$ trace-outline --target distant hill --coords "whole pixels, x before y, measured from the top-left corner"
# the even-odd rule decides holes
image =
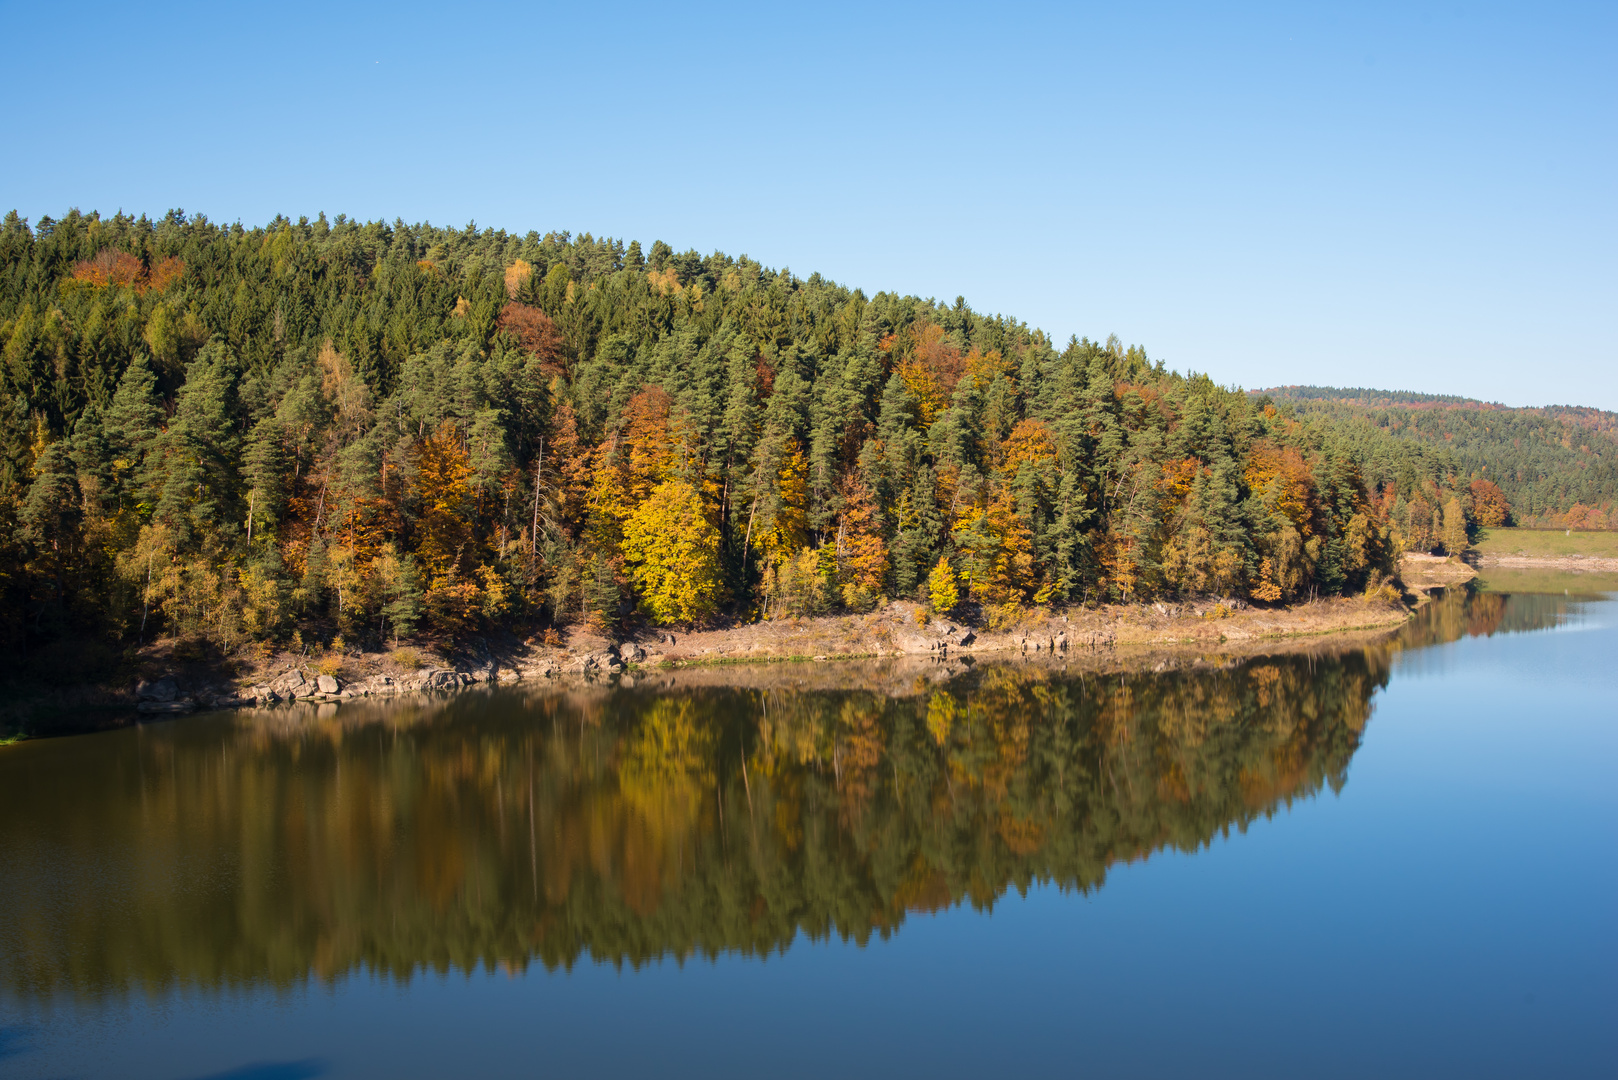
[[[1391,391],[1367,388],[1348,388],[1293,385],[1250,391],[1254,395],[1267,394],[1275,399],[1343,402],[1376,407],[1401,406],[1417,407],[1471,406],[1489,409],[1503,409],[1508,407],[1502,405],[1454,395],[1438,395],[1404,391]]]
[[[1580,406],[1514,407],[1457,396],[1361,388],[1284,386],[1249,392],[1256,400],[1266,398],[1299,414],[1340,422],[1361,421],[1396,437],[1448,450],[1455,464],[1471,476],[1491,479],[1501,487],[1524,524],[1585,525],[1589,509],[1603,510],[1609,518],[1618,499],[1618,413]]]

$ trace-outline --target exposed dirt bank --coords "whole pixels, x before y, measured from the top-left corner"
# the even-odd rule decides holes
[[[640,662],[650,666],[682,666],[793,657],[823,659],[858,656],[983,654],[1012,652],[1037,656],[1124,646],[1208,646],[1399,626],[1409,616],[1402,604],[1335,598],[1276,610],[1215,603],[1126,605],[1032,611],[1014,625],[996,630],[975,628],[957,620],[923,616],[915,604],[898,602],[879,612],[855,617],[788,620],[679,634],[648,634],[627,644],[631,651],[645,650]]]
[[[1618,572],[1618,558],[1597,557],[1580,555],[1551,556],[1498,555],[1486,554],[1478,558],[1477,565],[1482,568],[1504,568],[1550,570],[1577,572]]]
[[[1401,557],[1399,569],[1400,576],[1408,588],[1420,591],[1456,585],[1471,580],[1477,576],[1477,571],[1470,565],[1458,559],[1417,553],[1407,553]]]
[[[1407,587],[1420,591],[1459,584],[1478,577],[1478,570],[1491,568],[1600,573],[1618,572],[1618,558],[1578,554],[1558,555],[1498,554],[1483,552],[1468,552],[1465,561],[1424,554],[1407,554],[1401,557],[1400,575]]]

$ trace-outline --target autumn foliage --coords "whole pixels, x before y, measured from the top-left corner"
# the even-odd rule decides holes
[[[513,301],[503,307],[497,322],[498,329],[511,333],[521,348],[539,358],[547,374],[564,374],[566,365],[563,338],[550,317],[541,309]]]
[[[1326,421],[1161,365],[1117,340],[1057,343],[1015,320],[888,293],[871,295],[736,259],[564,234],[527,237],[375,222],[278,220],[262,230],[220,227],[176,213],[160,222],[71,216],[35,233],[13,215],[0,230],[0,405],[13,422],[0,426],[0,638],[6,649],[90,632],[121,641],[188,633],[222,643],[484,634],[503,628],[543,634],[583,619],[599,627],[867,613],[896,598],[999,626],[1040,605],[1247,599],[1266,604],[1378,592],[1402,550],[1463,551],[1478,527],[1513,518],[1506,481],[1371,426]],[[1572,504],[1581,524],[1611,520],[1612,501]],[[1579,440],[1606,437],[1599,425],[1578,427]],[[1007,824],[1021,845],[1037,832]]]
[[[624,524],[624,551],[644,607],[656,623],[698,623],[716,613],[721,596],[721,575],[717,557],[719,533],[708,520],[708,512],[699,493],[686,482],[671,480],[658,484]]]
[[[1511,508],[1502,491],[1491,481],[1480,478],[1472,482],[1469,489],[1473,508],[1473,516],[1479,525],[1486,527],[1497,527],[1509,524],[1512,516]]]
[[[184,272],[184,264],[181,259],[171,256],[161,258],[148,267],[136,256],[108,248],[101,251],[94,258],[76,263],[72,273],[73,280],[93,287],[129,287],[142,294],[149,290],[164,291],[181,278]]]

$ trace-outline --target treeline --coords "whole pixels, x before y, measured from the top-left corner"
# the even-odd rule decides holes
[[[1464,398],[1355,388],[1288,386],[1262,392],[1270,399],[1291,406],[1298,414],[1336,426],[1359,423],[1372,425],[1379,433],[1446,450],[1457,469],[1466,476],[1496,484],[1514,510],[1515,524],[1596,529],[1618,528],[1618,414],[1590,408],[1567,406],[1513,408]]]
[[[1270,602],[1373,588],[1403,547],[1462,546],[1482,500],[1452,453],[1364,423],[1306,423],[1201,375],[1182,375],[1115,341],[1054,343],[1018,321],[912,297],[865,293],[732,257],[572,235],[282,218],[252,230],[174,211],[161,220],[79,214],[0,224],[0,636],[10,652],[90,633],[122,641],[203,634],[220,644],[341,636],[350,643],[582,620],[684,622],[867,610],[885,597],[920,596],[1008,620],[1026,605],[1224,593]]]

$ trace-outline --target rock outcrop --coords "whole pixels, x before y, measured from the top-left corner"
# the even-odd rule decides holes
[[[182,694],[174,676],[165,676],[149,682],[143,681],[136,687],[137,711],[149,715],[178,715],[192,712],[196,707],[196,700]]]

